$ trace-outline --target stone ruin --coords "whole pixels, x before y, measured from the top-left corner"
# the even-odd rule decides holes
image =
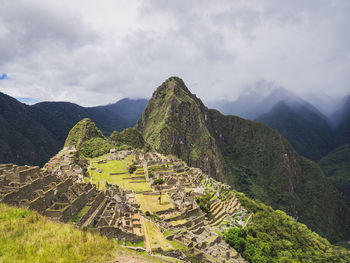
[[[94,185],[85,182],[83,176],[84,166],[80,166],[75,149],[64,149],[50,160],[43,169],[37,167],[0,164],[0,200],[10,205],[23,206],[37,211],[41,214],[58,221],[65,222],[72,221],[77,227],[133,243],[144,240],[144,234],[141,222],[143,216],[134,192],[125,190],[118,186],[106,183],[105,191],[101,191]],[[172,156],[166,157],[158,153],[154,153],[138,151],[111,152],[111,156],[99,161],[106,162],[111,159],[124,161],[131,153],[135,158],[135,164],[138,169],[143,168],[145,179],[151,186],[155,179],[162,178],[164,182],[160,189],[153,186],[153,192],[143,194],[154,194],[160,190],[165,194],[174,207],[157,215],[162,218],[156,223],[160,229],[166,229],[173,233],[166,238],[179,242],[204,262],[244,262],[243,258],[220,237],[216,232],[222,228],[224,220],[235,215],[239,211],[242,215],[242,210],[238,201],[226,185],[218,182],[203,174],[200,169],[189,167],[182,161]],[[196,201],[196,197],[201,197],[208,193],[208,188],[212,202],[209,215],[203,214]],[[149,177],[150,173],[153,173],[153,178]]]
[[[41,214],[56,221],[65,222],[73,221],[79,227],[85,230],[89,230],[103,234],[112,237],[132,242],[142,241],[144,237],[141,226],[139,206],[133,193],[125,191],[117,186],[107,185],[106,192],[100,191],[92,184],[83,182],[77,182],[76,178],[72,177],[70,173],[61,173],[58,175],[46,169],[40,169],[39,167],[23,166],[19,166],[11,164],[0,164],[0,201],[9,205],[25,207],[37,211]]]

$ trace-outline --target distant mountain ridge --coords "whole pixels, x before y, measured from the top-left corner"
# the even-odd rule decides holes
[[[109,135],[115,130],[120,131],[126,128],[134,126],[137,120],[147,103],[147,99],[124,99],[112,104],[94,107],[83,107],[73,103],[65,102],[43,102],[32,105],[26,105],[7,95],[0,92],[0,163],[12,162],[17,164],[42,165],[50,159],[63,145],[70,129],[78,122],[85,118],[91,118],[105,135]]]
[[[274,129],[278,130],[291,143],[298,153],[310,159],[317,161],[327,154],[334,146],[334,142],[333,133],[326,117],[310,104],[306,103],[292,104],[284,101],[280,101],[268,112],[255,119],[254,121],[263,123]]]
[[[331,119],[335,135],[335,143],[336,147],[338,147],[342,145],[350,143],[350,95],[345,98],[345,99],[343,103],[339,109],[334,113],[332,114],[330,119]]]
[[[291,92],[281,87],[277,87],[270,83],[263,82],[251,88],[234,101],[225,100],[217,101],[208,101],[207,106],[214,108],[227,115],[233,115],[263,123],[272,128],[277,130],[287,138],[299,154],[316,161],[327,155],[330,151],[344,144],[350,143],[350,95],[343,99],[341,105],[334,113],[329,115],[329,110],[337,108],[331,103],[337,103],[341,100],[329,99],[326,106],[322,107],[323,112],[307,101],[297,96]],[[320,107],[320,98],[327,99],[320,94],[319,98],[314,99]],[[328,111],[327,116],[323,113],[327,107]]]
[[[205,104],[210,108],[217,109],[222,113],[226,115],[233,115],[248,119],[253,120],[262,114],[269,112],[278,102],[283,101],[294,104],[299,103],[303,101],[302,99],[291,92],[281,87],[272,87],[262,84],[251,89],[247,92],[241,95],[234,101],[226,100],[209,101]]]
[[[349,224],[347,210],[338,191],[327,179],[317,164],[303,157],[299,156],[286,139],[276,131],[262,124],[257,123],[234,116],[226,116],[215,110],[208,109],[197,97],[190,92],[182,80],[176,77],[171,77],[158,87],[154,93],[137,124],[138,128],[146,141],[157,151],[166,154],[173,154],[182,159],[192,166],[199,167],[214,178],[228,183],[237,189],[274,207],[285,211],[307,224],[312,229],[333,240],[349,237]]]

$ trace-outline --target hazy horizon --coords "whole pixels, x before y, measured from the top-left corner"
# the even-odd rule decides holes
[[[225,99],[231,101],[255,88],[281,87],[319,107],[329,108],[343,97],[349,95],[350,39],[347,34],[349,22],[350,2],[345,0],[331,1],[295,1],[291,2],[273,1],[224,1],[220,2],[204,1],[162,1],[158,0],[118,1],[107,0],[99,2],[93,1],[41,1],[3,0],[0,16],[0,91],[30,103],[45,101],[68,101],[84,106],[106,105],[124,98],[150,98],[154,90],[167,78],[174,75],[182,78],[190,90],[205,102]]]

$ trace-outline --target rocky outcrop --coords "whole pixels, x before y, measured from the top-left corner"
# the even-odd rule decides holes
[[[185,160],[189,165],[202,168],[202,170],[211,176],[220,180],[224,180],[224,164],[223,159],[218,149],[214,139],[208,131],[206,123],[208,110],[200,100],[188,90],[183,81],[176,77],[171,77],[159,87],[157,88],[137,124],[137,128],[140,130],[144,137],[146,142],[150,144],[156,151],[166,154],[172,154]]]
[[[348,234],[339,230],[346,227],[347,212],[339,193],[327,179],[315,163],[301,158],[285,138],[276,131],[263,125],[234,116],[225,116],[215,110],[208,110],[196,96],[189,91],[182,80],[176,77],[171,77],[162,84],[154,93],[137,124],[137,127],[143,135],[146,142],[150,144],[156,151],[167,154],[172,154],[184,160],[192,166],[200,168],[213,177],[232,186],[238,190],[260,200],[276,209],[281,209],[306,223],[314,230],[333,240],[345,238]],[[321,194],[320,189],[323,193],[322,197],[316,198],[307,191]],[[330,222],[328,218],[337,218],[338,225],[336,226]],[[328,207],[326,212],[322,207],[324,206]]]

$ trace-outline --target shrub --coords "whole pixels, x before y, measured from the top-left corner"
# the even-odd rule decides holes
[[[131,174],[136,171],[136,167],[134,163],[132,163],[129,167],[129,173]]]
[[[155,180],[154,180],[152,184],[153,185],[160,185],[164,184],[164,179],[160,178],[159,178]]]
[[[89,140],[82,143],[80,150],[81,154],[87,157],[93,158],[99,156],[106,154],[110,151],[110,149],[114,148],[114,146],[110,144],[107,140],[102,138],[96,137],[97,138],[92,138]]]
[[[196,197],[196,201],[200,208],[205,214],[206,212],[206,215],[209,215],[210,211],[210,206],[211,204],[210,199],[210,195],[208,194],[204,195],[206,196],[200,197]]]

